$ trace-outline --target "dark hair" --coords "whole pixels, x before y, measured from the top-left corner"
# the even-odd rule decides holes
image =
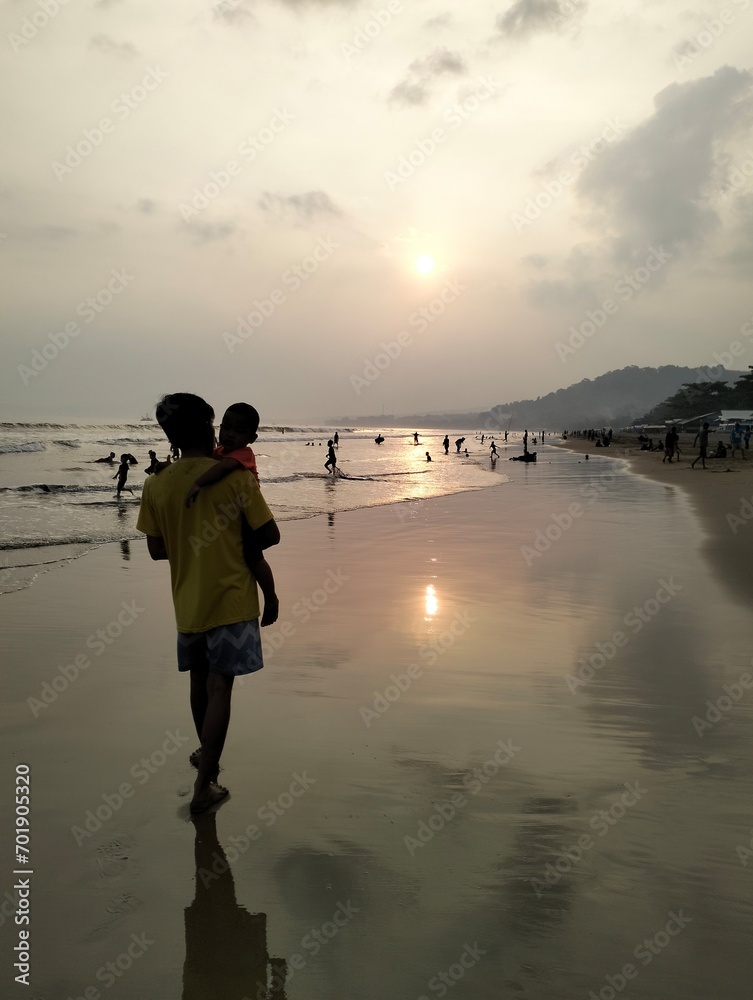
[[[227,408],[226,413],[231,413],[238,417],[250,439],[258,430],[260,419],[258,412],[252,405],[242,402],[232,404]]]
[[[207,447],[208,433],[214,419],[214,412],[211,406],[199,396],[188,393],[175,393],[166,395],[159,402],[156,409],[156,418],[174,449],[184,450],[197,447]]]

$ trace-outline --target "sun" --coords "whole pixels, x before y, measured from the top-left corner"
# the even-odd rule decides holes
[[[433,271],[436,265],[433,257],[425,254],[418,257],[415,262],[416,269],[422,274],[428,274]]]

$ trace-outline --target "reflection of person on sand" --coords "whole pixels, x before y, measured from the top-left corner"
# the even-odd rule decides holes
[[[121,457],[121,463],[116,474],[113,478],[118,480],[116,494],[119,497],[123,489],[126,489],[133,494],[131,488],[126,486],[126,483],[130,466],[128,455],[124,454]]]
[[[115,456],[115,451],[109,453],[109,457],[100,458],[94,461],[97,463],[101,463],[114,464]]]
[[[279,543],[279,530],[253,476],[245,470],[227,477],[199,496],[196,503],[186,508],[185,494],[196,478],[213,466],[214,411],[203,399],[192,394],[180,393],[165,396],[157,408],[156,417],[179,458],[165,470],[146,479],[136,528],[147,536],[148,553],[155,560],[169,560],[178,636],[178,670],[191,673],[191,712],[202,747],[190,757],[198,768],[190,812],[203,812],[226,797],[229,791],[216,783],[229,722],[234,678],[263,668],[259,621],[259,603],[256,582],[243,561],[243,523],[248,522],[259,550]],[[220,522],[220,512],[233,511]],[[207,525],[213,528],[207,539]]]
[[[264,913],[251,913],[237,902],[233,875],[225,853],[217,838],[215,812],[194,818],[195,832],[194,855],[196,872],[194,901],[184,910],[186,955],[183,971],[183,1000],[240,1000],[245,997],[261,1000],[284,1000],[287,969],[286,960],[269,957],[267,941],[267,919]]]
[[[446,456],[449,452],[450,442],[449,438],[446,434],[443,441],[443,446]]]
[[[333,440],[329,439],[328,442],[328,458],[324,465],[331,472],[333,476],[336,475],[337,467],[337,460],[333,444]]]

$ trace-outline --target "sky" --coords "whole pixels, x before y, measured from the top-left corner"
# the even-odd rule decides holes
[[[166,391],[197,391],[219,411],[235,400],[252,402],[265,423],[290,423],[373,415],[476,410],[542,394],[629,365],[745,368],[753,362],[753,0],[704,2],[545,0],[461,4],[437,0],[217,0],[6,0],[0,11],[4,155],[0,173],[0,272],[3,292],[0,420],[139,419]]]

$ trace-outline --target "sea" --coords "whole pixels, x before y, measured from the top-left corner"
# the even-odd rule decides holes
[[[163,433],[154,420],[117,423],[0,423],[0,595],[31,585],[38,576],[105,543],[118,542],[123,546],[140,537],[135,524],[150,450],[165,460],[169,450]],[[445,456],[442,443],[446,430],[419,430],[419,445],[414,445],[414,428],[389,429],[283,426],[261,427],[255,450],[264,495],[278,522],[355,509],[410,501],[499,486],[508,481],[505,447],[499,440],[500,460],[491,463],[488,441],[469,431],[452,432],[450,454]],[[131,454],[139,463],[130,467],[126,491],[117,499],[115,479],[121,454]],[[338,466],[341,474],[334,479],[325,468],[327,440],[339,432]],[[507,446],[509,454],[521,451],[521,435],[512,433]],[[117,457],[113,465],[96,461],[114,451]],[[464,436],[462,451],[457,453],[454,442]],[[385,439],[377,446],[377,435]]]

